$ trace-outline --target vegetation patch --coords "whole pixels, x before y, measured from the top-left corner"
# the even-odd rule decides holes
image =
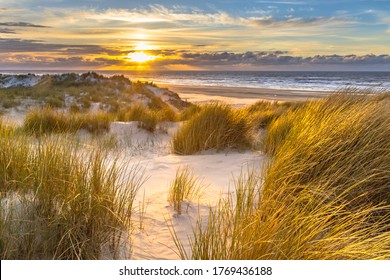
[[[175,178],[171,184],[168,193],[168,201],[173,205],[174,209],[179,215],[182,214],[182,205],[185,201],[189,202],[199,197],[200,194],[203,188],[202,184],[198,182],[197,178],[193,174],[187,167],[177,169]]]
[[[26,131],[37,135],[51,133],[74,133],[81,129],[84,129],[94,134],[105,132],[109,130],[112,119],[112,116],[104,112],[92,113],[68,113],[57,111],[49,107],[41,109],[36,109],[29,112],[26,116],[24,121],[23,128]]]
[[[143,181],[142,175],[137,168],[131,169],[108,163],[107,155],[100,150],[90,152],[82,151],[70,146],[59,138],[43,138],[38,142],[24,135],[18,135],[0,129],[0,185],[1,189],[0,232],[0,259],[77,259],[128,258],[130,253],[126,251],[127,255],[123,255],[123,249],[128,247],[128,234],[131,230],[131,220],[135,196]]]
[[[207,221],[199,220],[194,230],[194,236],[190,240],[192,249],[190,255],[186,252],[174,233],[181,258],[202,259],[381,259],[389,259],[390,233],[389,227],[390,215],[390,141],[390,115],[388,94],[374,97],[358,95],[337,94],[323,100],[313,101],[288,110],[270,123],[265,143],[265,149],[270,156],[270,161],[261,173],[253,169],[238,177],[234,191],[215,208],[211,209]]]
[[[228,148],[234,148],[241,149],[250,147],[251,144],[249,132],[250,132],[249,126],[241,112],[233,109],[228,105],[220,103],[213,103],[201,107],[200,112],[196,114],[182,126],[174,136],[172,142],[175,153],[182,154],[193,154],[200,151],[212,149],[221,150]]]

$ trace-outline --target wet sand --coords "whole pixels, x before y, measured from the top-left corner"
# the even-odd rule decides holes
[[[286,101],[305,101],[305,100],[322,98],[328,96],[331,92],[319,91],[291,90],[285,90],[262,88],[231,87],[205,86],[182,85],[164,84],[158,84],[159,87],[166,88],[179,94],[182,99],[186,99],[191,102],[203,102],[206,100],[220,100],[226,101],[229,103],[249,104],[261,100]]]

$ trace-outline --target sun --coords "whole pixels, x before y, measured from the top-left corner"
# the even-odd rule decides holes
[[[133,52],[128,54],[127,57],[130,61],[139,63],[143,63],[154,60],[156,57],[152,55],[150,55],[146,53],[141,51],[136,51],[138,52]]]

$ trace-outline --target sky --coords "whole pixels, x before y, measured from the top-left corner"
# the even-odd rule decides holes
[[[259,0],[240,1],[236,0],[206,1],[194,0],[168,1],[69,0],[0,0],[0,70],[56,70],[60,69],[91,70],[314,70],[390,70],[390,0],[330,0],[326,1],[290,0],[273,1]]]

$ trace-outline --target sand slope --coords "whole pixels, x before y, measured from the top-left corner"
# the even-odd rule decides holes
[[[164,131],[158,131],[153,134],[138,128],[136,122],[123,123],[117,122],[112,124],[111,135],[117,139],[119,147],[116,151],[112,151],[112,156],[122,163],[128,164],[129,168],[137,166],[144,174],[146,180],[139,192],[135,201],[136,211],[134,222],[133,243],[133,250],[132,259],[179,259],[167,224],[172,224],[181,239],[185,241],[192,232],[192,226],[195,225],[198,214],[205,219],[208,214],[209,207],[213,207],[218,202],[219,198],[234,190],[234,178],[238,177],[241,171],[245,173],[248,167],[261,168],[264,157],[261,153],[248,151],[247,152],[229,151],[221,152],[209,151],[195,155],[187,156],[176,155],[171,152],[170,139],[180,124],[174,123],[164,123]],[[200,199],[184,205],[185,212],[181,215],[177,215],[167,200],[168,190],[171,182],[175,177],[176,169],[187,165],[205,186],[204,192]],[[141,213],[144,206],[145,213]]]

